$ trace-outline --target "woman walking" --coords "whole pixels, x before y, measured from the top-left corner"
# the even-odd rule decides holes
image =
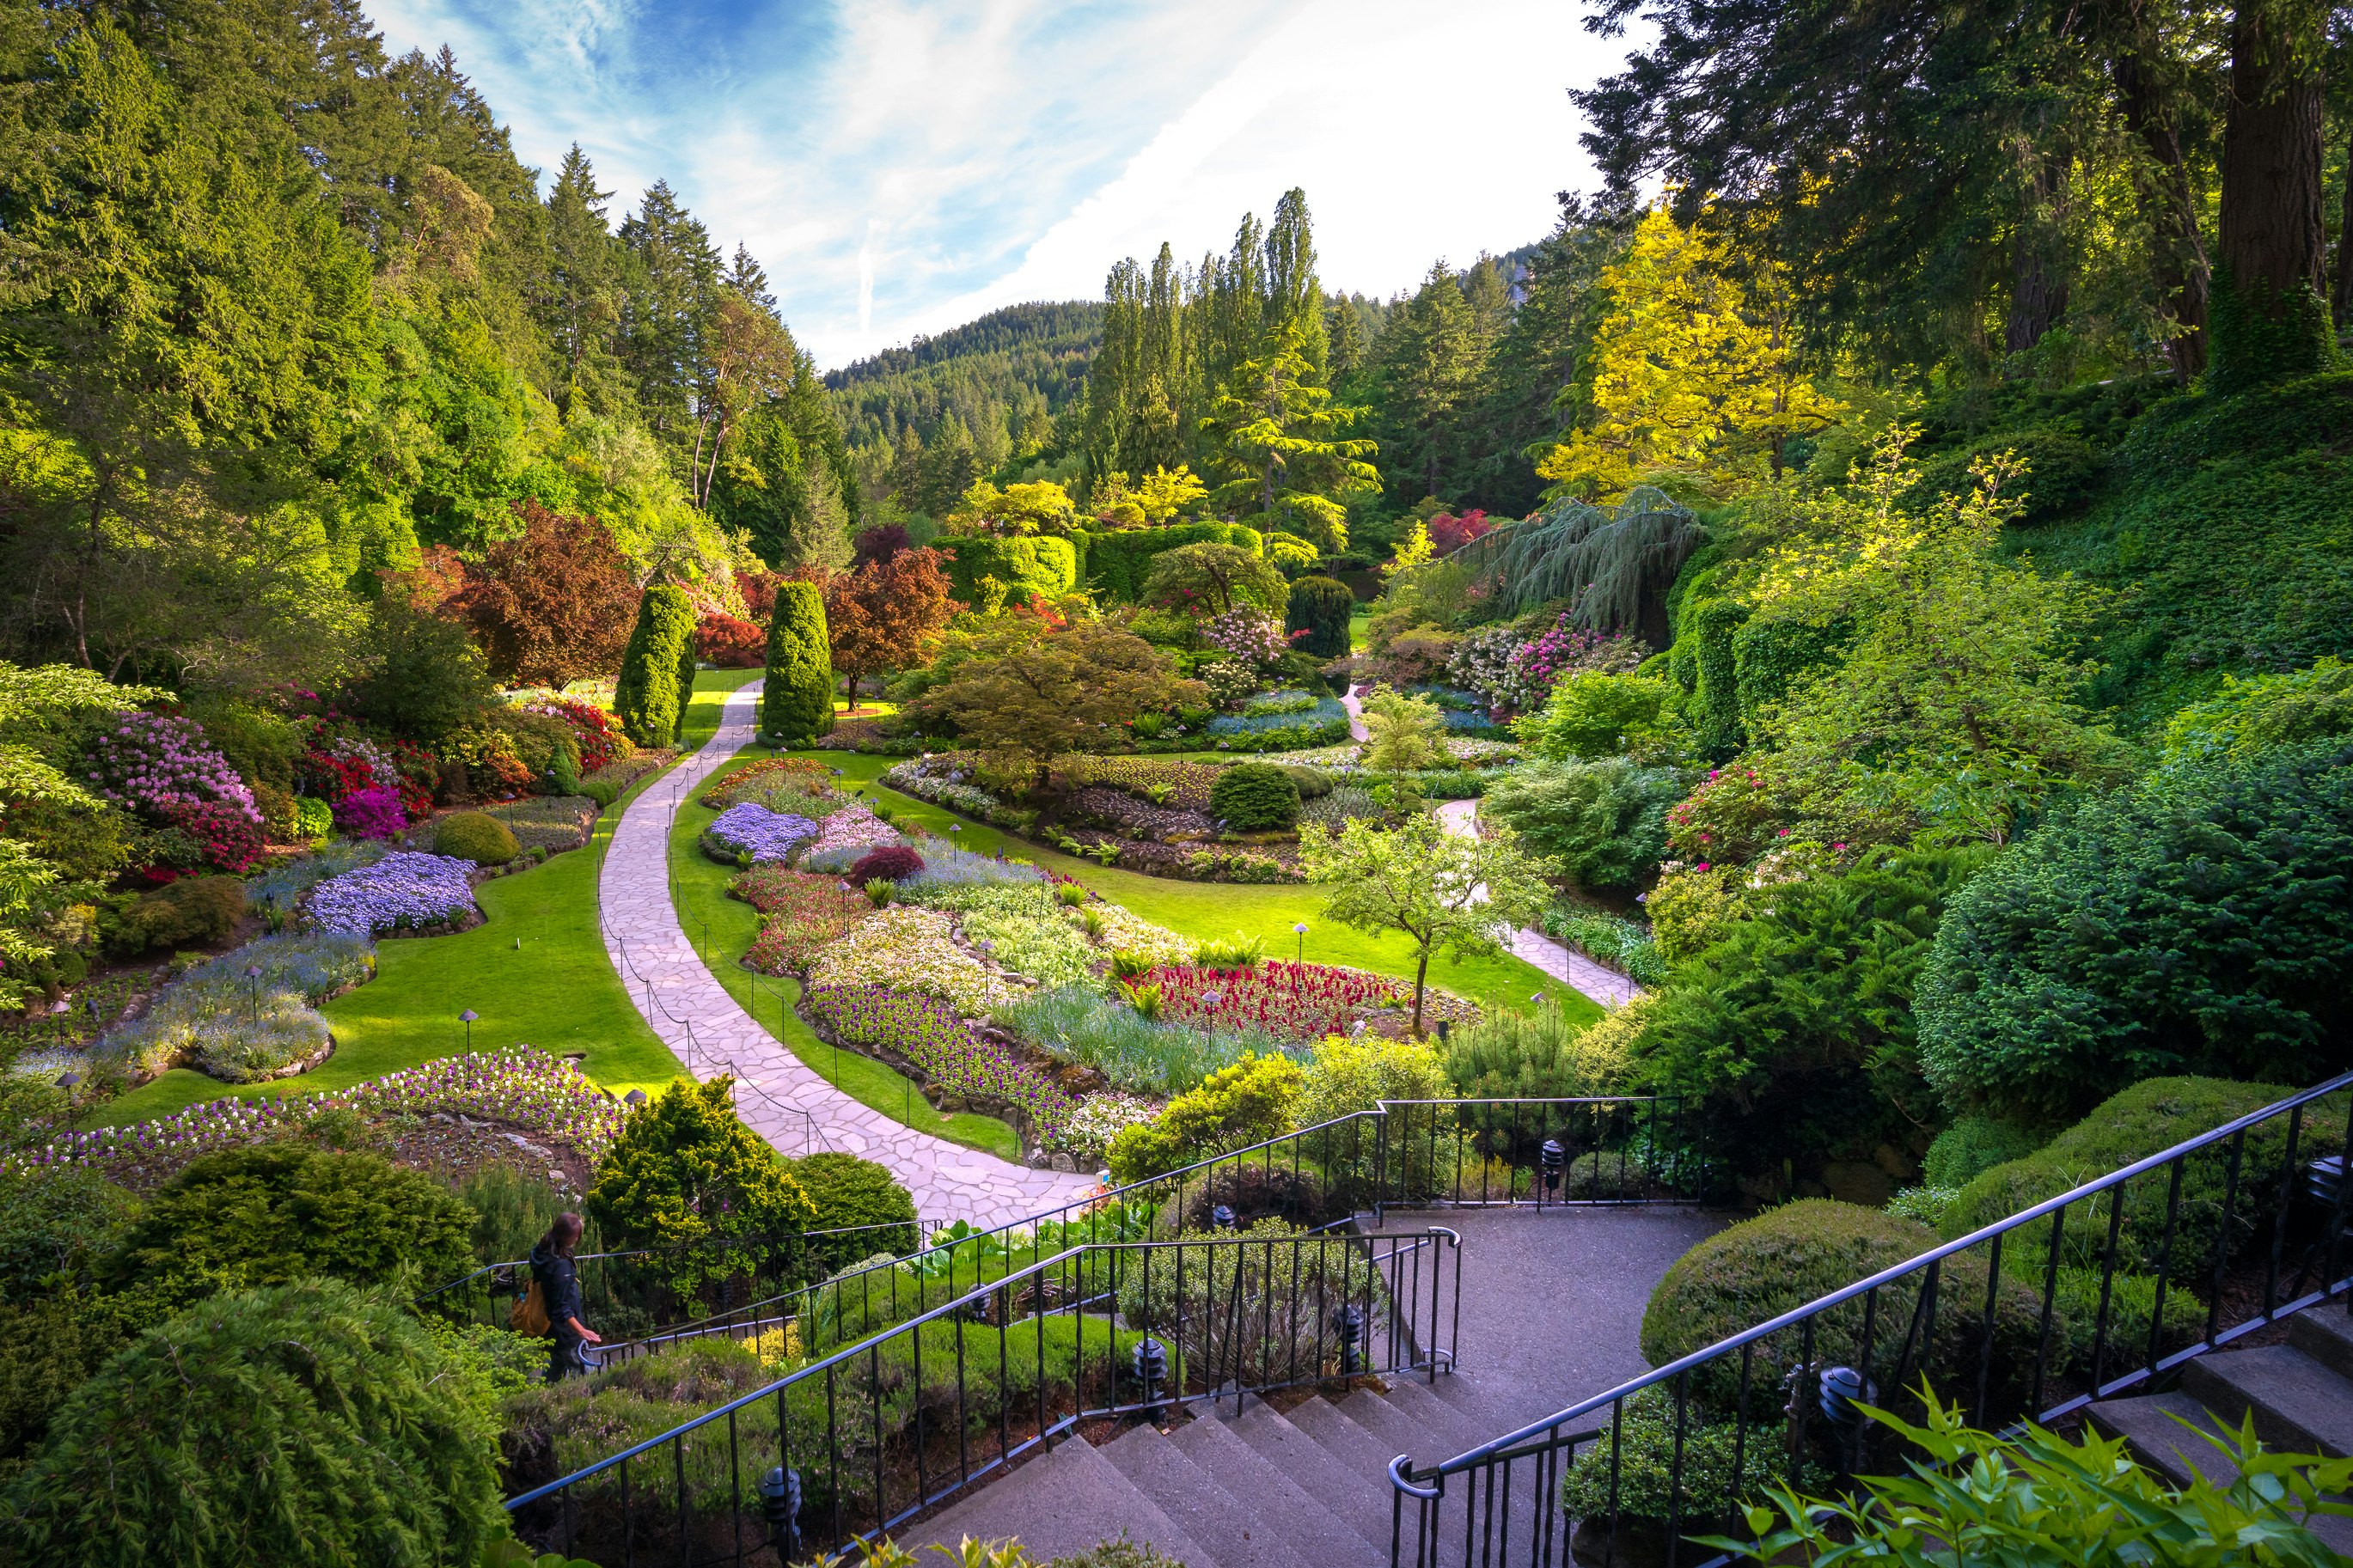
[[[580,1215],[566,1210],[557,1215],[547,1233],[533,1247],[529,1258],[534,1281],[539,1285],[548,1318],[553,1350],[546,1381],[553,1382],[586,1372],[582,1345],[601,1343],[601,1336],[582,1323],[580,1292],[573,1255],[584,1229]]]

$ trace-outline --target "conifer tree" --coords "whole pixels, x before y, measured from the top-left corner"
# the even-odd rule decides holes
[[[807,581],[779,584],[768,642],[765,678],[763,688],[762,727],[764,734],[777,746],[805,746],[831,730],[834,721],[834,681],[829,634],[822,592]]]
[[[1376,443],[1342,435],[1362,411],[1335,405],[1330,391],[1314,381],[1314,368],[1303,354],[1302,328],[1292,322],[1273,339],[1266,358],[1244,360],[1201,426],[1212,444],[1216,473],[1226,480],[1211,496],[1218,504],[1247,512],[1262,531],[1292,532],[1332,552],[1346,548],[1345,496],[1377,487],[1378,475],[1368,460],[1377,450]]]
[[[616,689],[615,712],[628,738],[642,747],[668,747],[679,742],[691,696],[694,672],[693,638],[697,617],[691,602],[681,589],[669,584],[649,586],[641,595],[637,621],[624,653]]]
[[[1419,475],[1420,494],[1441,498],[1441,473],[1454,455],[1456,416],[1475,394],[1487,358],[1477,321],[1453,274],[1440,262],[1433,264],[1419,290],[1391,321],[1384,335],[1381,370],[1390,417],[1401,437],[1389,449],[1398,468]]]

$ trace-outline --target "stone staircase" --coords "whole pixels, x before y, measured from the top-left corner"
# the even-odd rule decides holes
[[[2184,1364],[2177,1391],[2097,1403],[2087,1408],[2091,1424],[2107,1436],[2125,1439],[2137,1459],[2179,1485],[2187,1485],[2193,1473],[2226,1486],[2238,1475],[2236,1465],[2195,1432],[2235,1431],[2251,1411],[2256,1434],[2271,1450],[2353,1458],[2353,1320],[2339,1300],[2314,1306],[2289,1319],[2285,1342],[2203,1355]],[[2310,1521],[2315,1533],[2339,1553],[2353,1554],[2353,1518],[2324,1517]]]

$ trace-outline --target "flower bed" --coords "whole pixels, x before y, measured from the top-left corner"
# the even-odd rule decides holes
[[[1041,885],[1034,888],[980,889],[964,910],[958,923],[965,939],[996,963],[1044,986],[1092,983],[1101,956]]]
[[[327,844],[312,854],[297,856],[247,879],[246,889],[248,905],[259,909],[273,907],[289,911],[319,883],[360,867],[373,865],[390,852],[389,847],[379,841],[344,841]]]
[[[565,723],[576,746],[578,772],[586,776],[635,753],[636,749],[609,711],[586,702],[558,695],[524,703],[524,710],[555,718]]]
[[[312,890],[306,909],[310,922],[319,930],[364,935],[466,924],[478,912],[471,891],[472,861],[430,854],[394,852],[373,863],[322,880]]]
[[[871,849],[904,844],[904,838],[862,803],[849,801],[821,820],[816,839],[806,853],[809,856],[828,855],[841,851],[851,851],[860,855]]]
[[[1103,1162],[1109,1142],[1126,1127],[1156,1119],[1163,1107],[1157,1102],[1125,1093],[1113,1091],[1088,1096],[1077,1102],[1072,1111],[1053,1135],[1044,1140],[1041,1146],[1050,1152],[1070,1154],[1075,1166],[1092,1170]]]
[[[758,796],[761,792],[777,782],[821,783],[828,776],[827,767],[810,758],[783,757],[753,762],[728,772],[701,795],[701,804],[716,811]]]
[[[1069,752],[1053,758],[1050,769],[1064,788],[1074,790],[1098,785],[1124,791],[1166,807],[1207,812],[1219,767],[1210,764],[1141,757],[1108,757]]]
[[[224,804],[258,826],[262,819],[248,786],[224,756],[206,741],[200,726],[191,720],[133,710],[115,716],[90,739],[85,757],[86,777],[99,794],[154,821],[165,820],[167,808],[176,804]]]
[[[1034,865],[959,849],[935,839],[916,845],[924,863],[924,871],[902,882],[900,894],[907,901],[922,902],[935,889],[952,886],[1000,887],[1042,884],[1049,880],[1047,875]]]
[[[1164,1096],[1185,1092],[1249,1051],[1271,1055],[1286,1048],[1262,1031],[1237,1029],[1215,1035],[1186,1024],[1144,1018],[1124,1001],[1108,999],[1082,986],[1069,985],[1032,994],[1004,1008],[996,1021],[1050,1056],[1097,1070],[1116,1088]]]
[[[819,946],[841,939],[853,925],[873,912],[864,898],[845,891],[839,878],[808,874],[773,863],[757,866],[736,879],[730,891],[749,902],[765,916],[757,937],[743,961],[747,967],[773,975],[794,973],[805,969]]]
[[[1205,728],[1217,749],[1257,752],[1311,747],[1346,739],[1350,734],[1349,715],[1345,707],[1335,699],[1316,699],[1310,709],[1303,711],[1289,710],[1215,716]]]
[[[853,927],[849,937],[822,947],[808,961],[808,978],[813,986],[888,985],[941,996],[968,1016],[981,1016],[1017,995],[1017,990],[994,975],[955,943],[947,916],[918,907],[896,906],[877,911]]]
[[[706,826],[701,839],[707,853],[724,862],[735,862],[747,856],[754,862],[785,861],[818,836],[818,824],[810,818],[796,815],[780,815],[755,802],[745,801],[727,807]]]
[[[946,759],[920,759],[895,765],[881,775],[880,784],[973,816],[986,818],[1004,808],[1004,803],[989,793],[964,781],[968,775],[954,767],[939,771]]]
[[[1075,791],[1068,798],[1068,805],[1080,815],[1120,829],[1129,837],[1166,841],[1182,835],[1215,836],[1215,823],[1206,812],[1156,805],[1122,790],[1103,786],[1091,786]]]
[[[342,1090],[318,1095],[210,1101],[158,1121],[75,1134],[18,1159],[19,1166],[132,1165],[163,1156],[180,1161],[214,1149],[248,1144],[297,1132],[312,1119],[326,1111],[347,1108],[372,1118],[451,1112],[509,1123],[542,1139],[570,1144],[594,1164],[607,1152],[621,1129],[624,1109],[567,1063],[524,1047],[444,1058]]]
[[[1322,965],[1263,960],[1250,968],[1219,971],[1189,966],[1155,968],[1147,983],[1159,986],[1164,1017],[1216,1031],[1256,1028],[1277,1039],[1304,1045],[1345,1031],[1360,1015],[1399,1000],[1392,982],[1361,972]]]
[[[557,853],[585,846],[601,809],[592,797],[579,795],[533,797],[485,808],[485,814],[507,826],[523,850],[537,848]]]
[[[1043,1074],[1004,1046],[981,1037],[948,1007],[929,997],[906,994],[881,984],[812,984],[803,1002],[809,1016],[846,1044],[866,1047],[914,1068],[941,1093],[1011,1108],[1024,1115],[1033,1141],[1045,1145],[1059,1136],[1075,1109],[1071,1100]]]

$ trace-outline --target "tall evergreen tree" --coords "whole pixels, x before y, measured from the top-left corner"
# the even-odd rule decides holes
[[[705,374],[704,342],[720,288],[720,257],[704,226],[686,211],[665,181],[659,181],[646,192],[638,213],[625,222],[619,234],[630,261],[623,321],[624,360],[636,384],[638,403],[656,436],[681,456],[694,434],[694,391]]]
[[[1445,500],[1440,480],[1457,457],[1456,420],[1473,396],[1486,366],[1487,349],[1478,322],[1453,273],[1441,262],[1434,264],[1415,295],[1394,318],[1384,333],[1380,365],[1392,435],[1388,447],[1394,472],[1413,474],[1418,494]]]

